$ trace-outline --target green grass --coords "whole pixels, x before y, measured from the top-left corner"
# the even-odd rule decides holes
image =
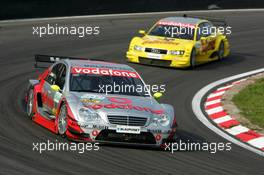
[[[240,110],[242,115],[248,119],[252,123],[264,128],[264,79],[261,79],[256,81],[257,82],[253,84],[248,86],[237,94],[232,99],[235,104]]]

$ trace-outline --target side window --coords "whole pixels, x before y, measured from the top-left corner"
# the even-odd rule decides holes
[[[202,22],[201,25],[200,23],[197,29],[196,40],[199,41],[202,36],[202,32],[203,24]]]
[[[207,37],[211,35],[213,33],[211,32],[215,32],[212,30],[212,25],[210,23],[206,22],[204,24],[204,30],[203,28],[205,37]]]
[[[59,70],[59,72],[58,76],[56,80],[56,86],[57,84],[60,88],[61,89],[65,88],[64,87],[66,74],[66,66],[63,64],[62,64]]]
[[[201,37],[207,37],[211,35],[212,29],[212,25],[210,23],[206,22],[199,24],[198,28],[197,29],[197,34],[196,39],[197,41],[201,39]]]
[[[50,85],[54,85],[54,84],[58,85],[61,89],[63,89],[65,81],[66,73],[66,66],[64,64],[60,63],[55,65],[54,66],[52,69],[50,74],[46,77],[45,81],[49,83]]]
[[[49,83],[50,85],[54,85],[56,82],[56,81],[60,67],[61,67],[61,64],[57,64],[55,65],[54,65],[50,73],[45,79],[45,81]]]

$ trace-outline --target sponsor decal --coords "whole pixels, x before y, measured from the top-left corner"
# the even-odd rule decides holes
[[[144,45],[145,44],[164,44],[173,45],[171,44],[176,45],[180,44],[172,41],[166,40],[146,40],[145,42],[144,40],[142,44]]]
[[[100,103],[105,97],[98,95],[88,94],[86,94],[82,96],[80,101],[83,103]]]
[[[114,97],[108,97],[108,99],[110,102],[124,104],[132,104],[132,100],[126,98]]]
[[[159,135],[156,135],[155,139],[157,140],[155,141],[160,141],[162,137],[160,137],[162,136],[158,134]]]
[[[189,28],[195,28],[195,25],[186,23],[174,22],[169,22],[159,21],[158,24],[163,25],[173,26],[177,26]]]
[[[79,126],[83,128],[90,129],[98,129],[99,130],[108,129],[108,126],[98,125],[88,124],[84,123],[80,123]]]
[[[216,49],[215,48],[215,44],[216,40],[214,39],[210,39],[212,40],[206,39],[208,40],[201,40],[201,43],[200,52],[207,52],[208,51]]]
[[[42,101],[43,99],[43,104],[51,108],[55,107],[54,106],[54,101],[52,97],[48,94],[48,91],[44,91],[46,92],[43,92]]]
[[[84,107],[96,110],[104,108],[113,109],[122,109],[133,110],[149,112],[155,114],[163,114],[164,112],[165,111],[161,109],[159,110],[155,110],[148,107],[135,106],[132,104],[132,100],[125,98],[109,97],[108,100],[112,103],[107,104],[103,104],[103,103],[88,105],[90,104],[85,105],[84,103]]]
[[[101,130],[106,129],[108,129],[108,126],[98,125],[93,125],[93,128]]]
[[[137,72],[125,70],[119,70],[103,68],[88,68],[76,67],[72,67],[71,69],[71,73],[74,74],[90,74],[99,75],[116,76],[124,77],[135,78],[139,78],[139,74],[138,76]]]
[[[155,133],[162,133],[162,131],[158,129],[149,129],[146,131],[150,132]]]
[[[132,126],[117,125],[116,130],[117,133],[129,133],[136,134],[140,134],[140,127]]]
[[[97,136],[99,133],[99,131],[97,130],[93,130],[92,133],[93,136]]]

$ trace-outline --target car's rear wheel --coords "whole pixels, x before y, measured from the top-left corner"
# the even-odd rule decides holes
[[[196,52],[194,48],[193,47],[190,57],[190,66],[191,68],[195,68],[196,64]]]
[[[67,129],[67,109],[65,104],[63,104],[60,110],[58,117],[58,123],[57,125],[58,133],[64,137],[66,133]]]
[[[219,46],[218,53],[218,60],[220,60],[224,58],[224,43],[225,42],[221,41]]]
[[[34,92],[32,88],[31,88],[28,93],[27,106],[27,114],[30,119],[32,119],[33,115],[33,111],[34,97]]]

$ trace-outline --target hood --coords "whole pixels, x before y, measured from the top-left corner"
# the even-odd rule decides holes
[[[70,92],[66,97],[69,104],[71,108],[76,115],[78,113],[79,109],[83,108],[88,109],[92,112],[103,113],[107,115],[133,116],[144,117],[150,117],[154,115],[158,115],[165,112],[160,104],[155,100],[151,97],[129,96],[119,95],[115,95],[109,94],[109,95],[93,93]]]
[[[193,44],[193,42],[192,40],[174,39],[167,38],[163,37],[151,36],[147,35],[143,37],[142,37],[140,42],[141,46],[149,48],[156,48],[168,50],[175,50],[179,49],[181,50],[185,50],[186,46],[190,44]]]

